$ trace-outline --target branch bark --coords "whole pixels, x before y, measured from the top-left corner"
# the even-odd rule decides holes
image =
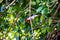
[[[13,0],[9,5],[2,9],[4,10],[4,11],[10,7],[10,6],[14,4],[16,0]]]
[[[57,13],[59,8],[60,8],[60,4],[59,3],[58,7],[55,12],[52,16],[53,17],[55,17],[56,13]]]

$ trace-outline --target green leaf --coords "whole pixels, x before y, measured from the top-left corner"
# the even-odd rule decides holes
[[[34,1],[32,1],[32,5],[36,5],[36,2]]]
[[[46,32],[46,28],[41,28],[42,31],[41,31],[44,35]]]
[[[46,2],[48,0],[43,0],[41,1]]]
[[[41,15],[41,16],[40,18],[41,22],[45,19],[45,15]]]
[[[40,3],[40,0],[36,0],[37,4]]]
[[[48,11],[48,9],[46,8],[44,8],[41,13],[45,15],[47,15]]]
[[[6,12],[11,13],[12,13],[12,7],[9,7],[8,11]]]
[[[51,17],[50,19],[49,17],[49,25],[51,25],[52,21]]]
[[[3,0],[0,0],[0,2],[1,4]]]
[[[47,32],[51,32],[52,30],[52,28],[50,27],[46,27]]]
[[[38,7],[38,9],[36,11],[37,13],[41,11],[43,8],[43,6],[42,6]]]

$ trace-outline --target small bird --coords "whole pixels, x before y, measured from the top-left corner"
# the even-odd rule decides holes
[[[34,15],[29,17],[26,19],[27,24],[28,22],[29,24],[30,20],[32,20],[40,15]]]

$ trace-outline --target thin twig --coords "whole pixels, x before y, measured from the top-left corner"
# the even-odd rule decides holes
[[[52,9],[49,13],[51,13],[58,3],[59,2],[56,2]],[[50,7],[49,6],[49,8],[50,8]]]
[[[14,4],[16,0],[13,0],[9,5],[5,7],[5,10],[9,8],[10,6]]]
[[[28,4],[22,9],[24,10],[30,5]]]
[[[30,0],[29,5],[29,17],[31,17],[31,1],[33,0]],[[32,24],[32,20],[30,18],[30,23],[32,31],[32,35],[33,37],[32,36],[33,40],[34,40],[33,29]]]
[[[29,5],[29,17],[31,17],[31,0],[30,0]],[[30,24],[32,29],[32,20],[30,18]]]
[[[57,13],[59,8],[60,8],[60,4],[59,3],[58,7],[55,12],[52,16],[53,17],[55,17],[56,13]]]
[[[52,7],[53,5],[55,6],[57,4],[57,1],[54,1],[53,4],[47,7]],[[49,0],[48,0],[47,4],[50,4]],[[54,4],[55,4],[55,5]]]
[[[35,11],[36,11],[36,9],[32,7],[31,9]]]
[[[52,9],[54,9],[58,3],[59,2],[56,2]]]

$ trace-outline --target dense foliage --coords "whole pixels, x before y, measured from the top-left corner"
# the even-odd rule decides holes
[[[47,40],[50,33],[55,30],[60,28],[60,23],[58,19],[59,19],[60,15],[58,11],[57,10],[58,7],[57,6],[58,4],[56,0],[31,0],[31,15],[41,15],[37,17],[30,21],[33,23],[28,22],[27,24],[26,20],[29,16],[29,7],[30,3],[29,5],[30,0],[15,0],[18,1],[11,6],[5,11],[4,12],[0,12],[0,39],[4,40],[2,39],[10,40],[14,40],[15,37],[19,37],[20,40]],[[7,5],[3,2],[2,1],[2,6],[6,6]],[[58,21],[59,22],[56,21],[57,19]],[[55,13],[55,17],[54,15]],[[3,10],[2,9],[2,11],[3,11]],[[57,12],[56,13],[56,11],[57,11]],[[56,19],[56,20],[55,21],[55,19]],[[56,24],[56,22],[57,22],[57,23]]]

